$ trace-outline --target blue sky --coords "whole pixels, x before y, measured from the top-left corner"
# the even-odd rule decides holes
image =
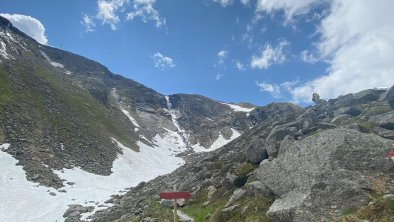
[[[354,92],[373,87],[388,87],[394,84],[394,36],[394,2],[389,0],[374,2],[365,0],[333,1],[304,0],[300,1],[284,0],[104,0],[32,1],[15,0],[0,2],[0,11],[18,27],[45,44],[76,53],[97,61],[108,67],[111,71],[135,80],[164,94],[187,93],[200,94],[217,100],[229,102],[248,102],[259,105],[275,102],[289,101],[305,105],[310,99],[312,92],[317,91],[325,98],[332,98],[342,94]]]

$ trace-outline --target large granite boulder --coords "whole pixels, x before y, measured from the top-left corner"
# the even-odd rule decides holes
[[[393,111],[385,113],[376,115],[369,117],[369,121],[370,121],[383,128],[391,130],[394,130],[394,111]]]
[[[372,185],[377,177],[383,175],[392,180],[394,179],[394,162],[385,157],[387,150],[391,145],[392,141],[384,139],[376,135],[370,134],[364,134],[354,130],[337,128],[337,129],[326,130],[318,134],[308,137],[301,141],[297,141],[291,144],[282,155],[272,161],[263,161],[257,171],[257,177],[267,189],[273,193],[276,199],[266,214],[274,221],[331,221],[348,209],[356,209],[368,203],[371,197]]]
[[[248,146],[245,150],[245,157],[253,164],[257,164],[261,162],[263,160],[268,158],[268,154],[266,149],[264,147],[264,140],[263,142],[253,141],[252,143],[248,145]]]

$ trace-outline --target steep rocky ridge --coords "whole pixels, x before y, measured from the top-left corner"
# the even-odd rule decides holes
[[[49,186],[58,188],[63,186],[63,181],[52,171],[77,167],[89,172],[102,175],[110,175],[112,164],[121,151],[112,138],[138,152],[141,143],[153,148],[158,147],[161,140],[166,140],[179,150],[178,154],[187,152],[204,151],[215,144],[221,144],[229,141],[252,126],[248,115],[249,111],[236,111],[226,104],[196,95],[172,95],[167,97],[134,81],[112,73],[104,66],[96,62],[75,54],[40,44],[17,29],[7,19],[0,18],[0,144],[7,143],[12,145],[6,152],[12,154],[24,168],[28,179]],[[248,104],[250,110],[255,108]]]
[[[392,125],[394,113],[391,105],[393,98],[389,96],[394,92],[394,86],[387,90],[369,90],[343,96],[303,109],[290,104],[272,104],[254,109],[248,116],[259,123],[235,140],[223,147],[207,154],[196,154],[188,156],[186,164],[174,172],[133,188],[123,196],[115,196],[109,201],[115,203],[113,207],[95,214],[92,221],[145,221],[145,217],[152,221],[171,221],[171,218],[161,217],[157,210],[166,209],[164,202],[162,207],[157,207],[159,191],[170,190],[175,183],[179,189],[192,192],[193,196],[188,205],[178,202],[183,210],[198,221],[365,221],[392,221],[394,217],[394,156],[389,154],[394,152],[393,131]]]

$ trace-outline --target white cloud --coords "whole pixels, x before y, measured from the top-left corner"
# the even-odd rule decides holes
[[[154,7],[156,0],[97,0],[97,14],[93,16],[83,15],[82,19],[81,24],[85,27],[86,31],[94,31],[95,26],[97,20],[103,24],[109,24],[112,30],[117,30],[120,22],[123,21],[132,21],[138,17],[145,23],[152,21],[156,24],[154,25],[159,28],[166,24],[166,20],[160,16],[160,14]]]
[[[227,57],[229,53],[227,50],[220,50],[217,54],[218,60],[217,64],[214,64],[214,67],[220,67],[220,66],[224,67],[225,65],[225,60]]]
[[[296,100],[303,101],[308,100],[313,91],[318,91],[323,98],[332,98],[342,94],[353,93],[364,89],[378,87],[388,87],[394,84],[394,15],[392,12],[394,9],[394,3],[389,0],[385,0],[374,2],[365,0],[341,1],[337,0],[332,2],[330,14],[322,20],[319,30],[322,38],[317,47],[321,55],[329,60],[330,67],[326,75],[309,81],[293,90],[293,96]]]
[[[100,20],[104,24],[108,24],[110,25],[112,30],[117,30],[117,24],[118,24],[120,20],[117,14],[118,10],[119,10],[123,7],[126,2],[126,0],[98,0],[97,5],[98,3],[98,14],[97,12],[96,18]]]
[[[0,15],[8,19],[14,26],[34,39],[38,42],[45,45],[49,42],[45,34],[45,28],[42,23],[38,20],[30,16],[18,14],[9,14],[5,13]]]
[[[283,51],[283,49],[290,43],[285,40],[281,40],[277,46],[273,48],[270,44],[266,44],[265,48],[261,51],[260,55],[253,55],[251,61],[250,65],[252,68],[265,69],[274,64],[279,64],[283,63],[286,59],[286,55]]]
[[[249,5],[250,1],[251,0],[240,0],[242,4],[246,6]]]
[[[286,95],[284,94],[287,93],[292,90],[292,89],[295,85],[299,83],[299,81],[297,80],[289,82],[290,81],[288,81],[278,84],[272,84],[265,82],[261,82],[261,83],[256,81],[256,84],[261,92],[267,92],[272,96],[275,98],[282,98]]]
[[[291,21],[294,16],[304,14],[308,12],[310,8],[314,6],[316,4],[320,4],[326,1],[327,0],[319,0],[321,1],[315,0],[258,0],[256,7],[256,11],[258,12],[265,11],[265,12],[272,13],[280,10],[284,11],[286,18],[286,22],[287,22]]]
[[[233,4],[233,0],[213,0],[214,2],[219,3],[222,7],[226,7],[232,4]]]
[[[314,63],[318,61],[318,59],[312,54],[307,50],[303,50],[300,54],[300,59],[305,62],[308,63]]]
[[[246,69],[245,65],[239,61],[238,60],[234,62],[236,63],[234,63],[236,68],[240,71],[245,71]]]
[[[221,74],[217,74],[215,77],[216,80],[219,80],[225,75]]]
[[[217,54],[218,57],[221,58],[225,58],[227,56],[228,52],[229,51],[224,50],[220,50]]]
[[[394,84],[394,12],[394,2],[390,0],[371,1],[365,0],[332,0],[330,3],[330,9],[321,19],[317,32],[320,36],[320,40],[314,44],[318,52],[318,58],[323,59],[328,62],[329,68],[322,76],[305,82],[289,89],[294,101],[301,102],[309,102],[313,92],[318,91],[322,98],[333,98],[344,94],[357,92],[365,89],[379,87],[388,87]],[[316,0],[294,1],[277,1],[259,0],[258,7],[262,10],[268,11],[279,10],[284,10],[287,16],[294,16],[303,13],[315,5],[321,2]]]
[[[85,28],[86,32],[90,32],[95,31],[95,27],[96,25],[92,18],[93,17],[87,16],[89,15],[84,15],[82,20],[81,23]]]
[[[155,4],[156,0],[134,0],[133,5],[133,10],[127,14],[127,20],[131,21],[135,19],[136,17],[140,17],[143,22],[146,23],[149,21],[153,21],[154,22],[156,27],[160,28],[162,26],[166,24],[166,23],[165,19],[161,17],[159,13],[153,6]]]
[[[172,58],[165,56],[159,52],[156,52],[152,57],[154,61],[155,65],[155,67],[160,69],[163,70],[169,68],[175,67],[175,65]]]

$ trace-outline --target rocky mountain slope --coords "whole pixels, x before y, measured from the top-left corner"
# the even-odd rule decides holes
[[[92,221],[171,221],[171,211],[165,207],[166,201],[160,202],[158,195],[160,191],[171,190],[174,184],[178,185],[179,189],[192,192],[193,196],[188,205],[179,200],[181,210],[198,221],[394,221],[394,86],[388,90],[366,90],[358,93],[346,95],[329,101],[323,101],[318,105],[301,109],[290,104],[271,104],[265,107],[257,108],[261,122],[235,140],[223,147],[207,154],[188,155],[186,164],[170,174],[159,177],[147,183],[142,183],[122,196],[115,196],[109,201],[115,204],[112,208],[95,213]],[[68,218],[71,222],[79,218]]]
[[[253,125],[248,113],[255,107],[245,108],[235,105],[221,103],[202,96],[180,94],[169,96],[162,95],[134,81],[112,73],[105,67],[93,61],[71,53],[39,44],[15,28],[5,18],[0,18],[0,36],[1,44],[0,67],[1,89],[0,106],[0,140],[13,145],[6,151],[15,157],[24,168],[29,179],[48,186],[61,187],[62,183],[56,174],[50,173],[52,169],[60,170],[66,168],[79,167],[89,172],[104,175],[110,175],[112,164],[119,152],[118,145],[111,140],[112,137],[136,151],[139,150],[138,141],[150,146],[156,146],[155,141],[169,136],[176,137],[173,141],[179,143],[183,151],[193,152],[194,148],[203,151],[210,148],[219,137],[226,141],[234,138]]]
[[[166,96],[120,75],[114,74],[101,64],[78,55],[48,46],[40,44],[13,26],[7,19],[0,16],[0,155],[4,169],[17,175],[2,176],[0,193],[18,203],[20,197],[11,197],[11,193],[23,193],[37,188],[48,188],[47,197],[41,200],[42,195],[34,196],[34,201],[43,205],[55,195],[53,202],[62,203],[62,207],[54,207],[58,213],[68,204],[82,204],[86,202],[101,203],[102,196],[134,184],[170,172],[185,162],[181,157],[190,153],[203,152],[214,150],[234,139],[261,121],[260,115],[255,106],[222,103],[199,95],[178,94]],[[77,192],[83,192],[82,186],[87,178],[102,180],[117,180],[117,182],[106,182],[106,188],[95,184],[89,190],[99,189],[88,197],[77,199]],[[18,215],[15,210],[7,210],[12,205],[4,203],[4,215],[0,219],[8,220]],[[54,218],[37,218],[38,222],[58,220],[58,215]],[[49,209],[44,214],[51,214]],[[101,196],[96,201],[95,196]]]
[[[263,107],[222,103],[202,96],[181,94],[165,96],[134,81],[112,73],[101,64],[71,53],[40,44],[18,30],[7,20],[0,17],[0,165],[3,171],[0,181],[0,193],[4,200],[0,205],[0,220],[7,221],[77,221],[89,219],[95,221],[170,221],[171,211],[158,198],[159,191],[172,189],[173,185],[194,194],[187,206],[181,201],[182,210],[197,221],[390,221],[394,221],[394,144],[394,88],[387,90],[372,89],[322,102],[315,106],[304,108],[288,103],[272,104]]]

